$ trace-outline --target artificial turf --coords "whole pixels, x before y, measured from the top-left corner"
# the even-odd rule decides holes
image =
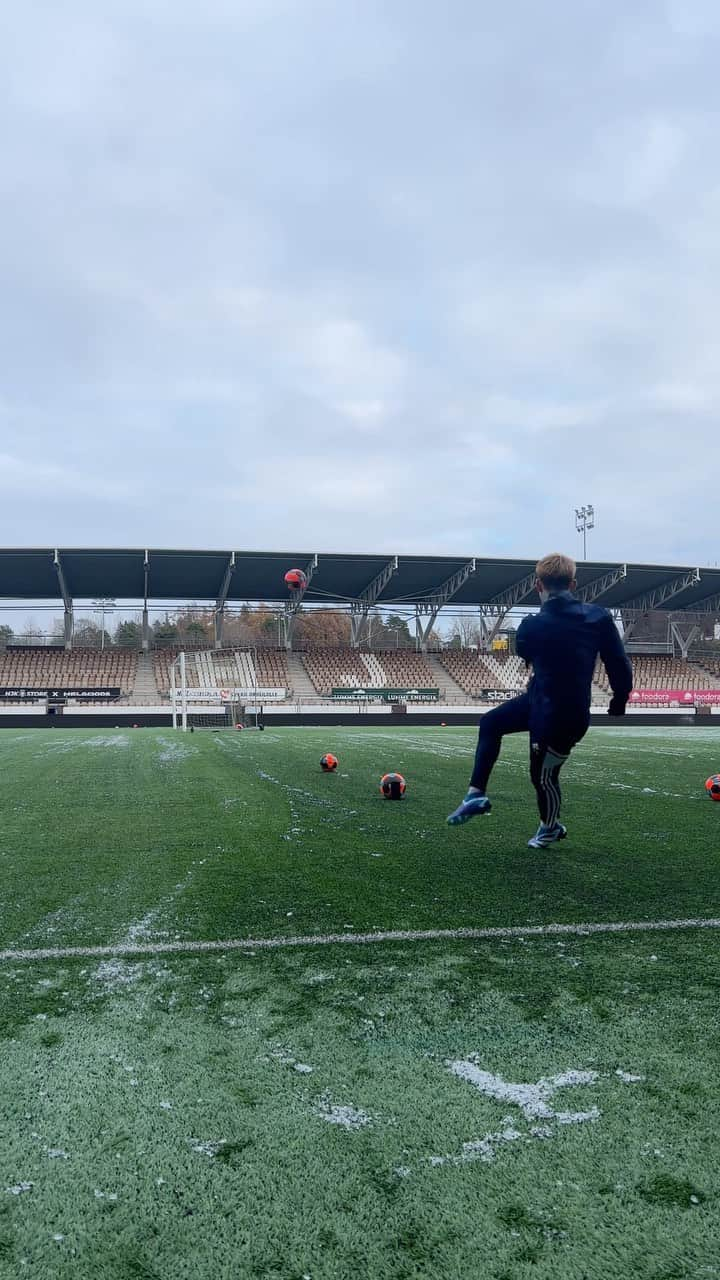
[[[492,1280],[633,1276],[649,1280],[720,1275],[720,1184],[717,1167],[720,956],[713,931],[684,933],[303,947],[280,951],[7,961],[0,965],[0,1275],[85,1280],[347,1277],[488,1277]],[[522,740],[509,742],[496,775],[494,814],[458,830],[443,826],[466,781],[473,734],[467,730],[269,730],[265,733],[173,735],[170,731],[7,732],[0,737],[5,799],[0,946],[5,949],[399,929],[718,915],[718,807],[704,798],[703,779],[717,770],[720,739],[713,731],[627,729],[592,732],[567,768],[565,817],[572,835],[561,847],[533,855],[524,844],[536,825]],[[531,1085],[560,1078],[540,1115],[501,1082]],[[408,777],[406,800],[387,803],[376,788],[389,767]],[[321,775],[318,758],[327,749],[340,757],[338,776]]]
[[[720,734],[710,730],[592,730],[566,767],[564,817],[571,835],[561,848],[530,856],[525,844],[537,823],[523,737],[508,740],[492,783],[493,813],[462,828],[446,828],[445,817],[463,794],[472,754],[473,732],[469,730],[285,730],[172,736],[171,731],[36,732],[0,735],[0,761],[5,795],[0,860],[7,887],[0,923],[4,945],[62,945],[119,941],[124,932],[186,938],[355,930],[720,914],[717,839],[720,806],[708,801],[702,784],[719,766]],[[388,768],[404,771],[409,789],[401,802],[383,800],[377,784]],[[322,774],[318,763],[324,749],[334,749],[341,760],[337,775]]]

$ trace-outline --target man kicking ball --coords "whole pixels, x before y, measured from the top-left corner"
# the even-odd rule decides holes
[[[584,737],[590,722],[591,689],[596,660],[599,655],[605,666],[613,692],[608,714],[623,715],[632,686],[632,669],[616,627],[609,613],[596,605],[585,605],[574,597],[576,567],[572,558],[554,553],[538,561],[535,585],[541,600],[541,611],[524,619],[517,632],[516,651],[533,670],[527,691],[482,716],[473,773],[466,797],[447,820],[450,825],[459,825],[492,809],[485,791],[505,734],[530,732],[530,776],[536,791],[541,822],[535,836],[528,841],[529,847],[541,849],[565,838],[567,830],[559,820],[561,800],[559,774],[573,747]]]

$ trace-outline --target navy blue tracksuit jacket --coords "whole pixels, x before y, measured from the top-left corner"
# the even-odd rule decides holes
[[[528,689],[530,734],[540,741],[569,746],[583,737],[589,725],[593,674],[597,657],[604,663],[613,692],[610,711],[623,712],[632,687],[632,668],[612,617],[600,606],[582,604],[568,591],[547,599],[538,613],[525,618],[518,629],[516,640],[516,652],[532,666],[533,673]]]

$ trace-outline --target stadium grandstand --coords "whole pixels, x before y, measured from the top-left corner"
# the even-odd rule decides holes
[[[10,646],[0,651],[0,686],[5,688],[32,689],[43,687],[58,688],[64,686],[81,690],[95,690],[105,688],[117,688],[122,696],[129,696],[135,687],[138,661],[138,653],[120,648],[102,652],[81,648],[70,650],[30,646]]]
[[[365,703],[387,712],[395,707],[478,711],[525,688],[526,666],[514,652],[514,632],[521,617],[535,606],[534,561],[459,557],[222,551],[34,549],[0,550],[0,598],[7,610],[28,606],[62,614],[62,623],[51,643],[28,642],[8,627],[0,628],[0,711],[17,713],[23,707],[47,713],[65,708],[109,708],[137,717],[166,712],[181,685],[193,707],[231,702],[274,704],[270,711],[342,708],[359,712]],[[585,562],[578,565],[578,595],[612,610],[635,668],[635,709],[720,705],[720,569]],[[90,646],[84,616],[101,604],[104,611],[99,646]],[[593,698],[598,711],[608,704],[608,681],[601,666],[596,670]],[[114,640],[104,628],[105,605],[135,622],[119,624]],[[297,565],[301,589],[288,592],[284,574]],[[463,626],[438,631],[451,618],[463,620]]]

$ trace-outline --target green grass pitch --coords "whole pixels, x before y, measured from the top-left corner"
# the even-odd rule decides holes
[[[564,772],[566,843],[535,853],[525,846],[537,823],[523,738],[507,741],[493,782],[493,815],[452,830],[444,822],[466,785],[474,743],[473,729],[375,728],[179,734],[168,731],[3,731],[0,929],[0,1276],[63,1280],[342,1280],[346,1277],[522,1280],[720,1278],[719,933],[712,928],[606,935],[523,936],[539,924],[720,918],[720,809],[704,797],[703,780],[720,769],[720,734],[715,730],[593,729]],[[515,928],[507,937],[239,948],[203,953],[163,950],[169,944],[487,926]],[[380,797],[379,778],[391,768],[408,778],[407,798],[395,804]],[[117,955],[66,955],[66,948],[129,947]],[[321,774],[319,757],[330,749],[341,760],[337,775]]]

